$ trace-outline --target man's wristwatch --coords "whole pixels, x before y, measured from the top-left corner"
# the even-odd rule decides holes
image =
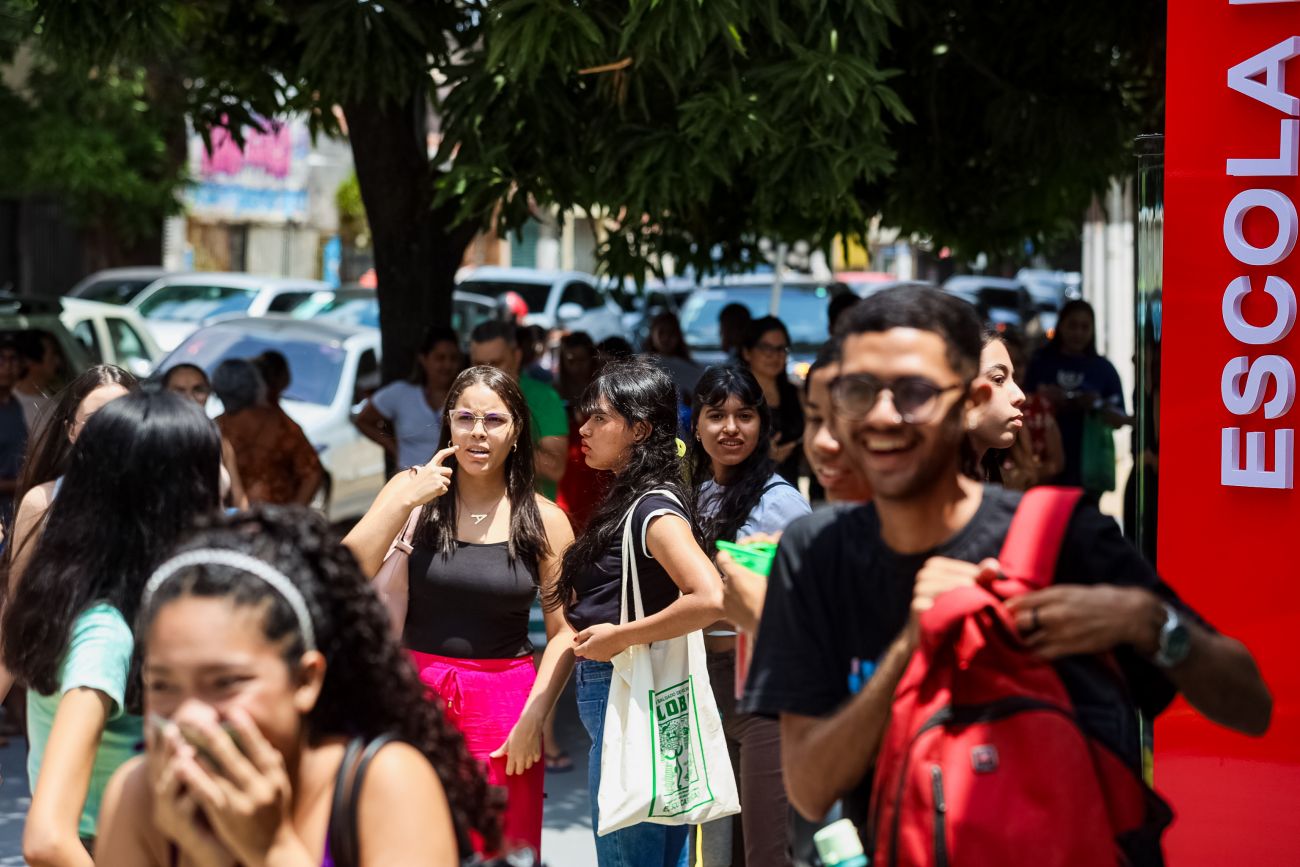
[[[1185,660],[1191,648],[1190,632],[1174,607],[1166,603],[1163,607],[1167,616],[1160,630],[1158,641],[1158,649],[1153,658],[1154,663],[1161,668],[1173,668]]]

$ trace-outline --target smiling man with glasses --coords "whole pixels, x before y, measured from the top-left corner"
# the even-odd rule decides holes
[[[960,468],[965,411],[984,398],[974,382],[981,348],[981,327],[973,307],[935,289],[882,291],[850,309],[839,326],[840,372],[830,388],[833,419],[846,459],[861,469],[875,495],[872,503],[823,510],[793,523],[781,540],[766,597],[742,709],[781,719],[783,766],[790,801],[804,816],[817,821],[840,798],[865,837],[872,769],[890,714],[894,692],[916,646],[915,621],[943,592],[989,580],[1021,495],[965,477]],[[1114,521],[1082,503],[1070,517],[1052,586],[1008,601],[1022,638],[1031,650],[1053,661],[1086,731],[1120,756],[1136,772],[1142,769],[1138,709],[1150,718],[1162,711],[1179,691],[1206,717],[1231,728],[1259,735],[1268,725],[1272,702],[1249,653],[1240,643],[1213,630],[1175,595],[1121,535]],[[1157,834],[1126,855],[1134,865],[1161,864]],[[1122,686],[1109,677],[1097,692],[1096,655],[1111,654],[1124,678]]]

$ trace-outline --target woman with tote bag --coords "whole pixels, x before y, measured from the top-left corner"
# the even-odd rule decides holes
[[[623,867],[685,867],[689,828],[676,822],[696,821],[736,810],[735,789],[704,663],[702,628],[722,618],[722,585],[717,571],[697,542],[677,448],[677,393],[671,377],[652,361],[633,359],[608,365],[587,389],[583,399],[582,451],[589,466],[614,473],[613,483],[585,529],[565,554],[560,580],[544,598],[548,609],[562,609],[573,631],[579,716],[594,741],[588,766],[598,863]],[[676,684],[661,684],[660,673],[686,671]]]

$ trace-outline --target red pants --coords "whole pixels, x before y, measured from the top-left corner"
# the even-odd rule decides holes
[[[464,734],[470,753],[484,765],[489,784],[505,788],[507,795],[503,826],[505,850],[527,845],[540,856],[545,763],[540,760],[522,775],[506,776],[506,759],[490,757],[505,741],[521,714],[537,675],[531,656],[513,659],[460,659],[410,651],[421,681],[444,702],[446,718]]]

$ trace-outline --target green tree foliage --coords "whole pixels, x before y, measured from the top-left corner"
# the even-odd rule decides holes
[[[580,207],[609,216],[618,226],[603,254],[614,273],[643,273],[646,254],[667,254],[701,268],[740,267],[758,260],[759,238],[827,244],[837,233],[865,231],[874,209],[852,193],[858,185],[885,180],[895,163],[889,132],[911,118],[891,84],[898,73],[884,61],[894,8],[893,2],[827,2],[820,0],[712,0],[706,3],[635,0],[625,3],[571,3],[564,0],[507,0],[492,4],[479,26],[480,36],[447,72],[452,86],[444,104],[444,157],[453,164],[441,196],[459,203],[463,217],[481,214],[499,200],[505,225],[519,225],[533,202]]]
[[[180,211],[178,196],[186,180],[184,165],[169,158],[167,147],[168,128],[178,120],[151,110],[147,97],[146,71],[138,67],[75,67],[36,60],[19,93],[6,89],[0,97],[6,119],[4,136],[0,136],[0,189],[14,195],[46,195],[60,201],[68,218],[85,229],[110,233],[127,247],[159,235],[163,218]]]
[[[906,71],[892,82],[917,122],[897,125],[888,140],[900,155],[889,178],[858,190],[881,211],[887,224],[920,233],[966,253],[1022,255],[1026,240],[1044,246],[1062,238],[1078,238],[1080,221],[1094,194],[1104,189],[1110,178],[1133,172],[1133,139],[1141,133],[1163,131],[1164,3],[1147,0],[1061,0],[1048,6],[1021,0],[930,0],[902,5],[902,24],[891,34],[890,64]]]
[[[833,236],[862,234],[873,217],[965,251],[1003,252],[1062,235],[1112,174],[1125,170],[1131,136],[1158,125],[1163,4],[1150,0],[1066,0],[1050,6],[1026,0],[604,0],[26,0],[36,8],[45,50],[84,64],[129,63],[167,70],[184,85],[183,107],[201,132],[223,124],[236,130],[291,112],[306,113],[317,130],[334,131],[341,106],[374,243],[388,378],[403,374],[424,323],[448,320],[453,275],[473,231],[497,215],[499,229],[518,227],[537,206],[580,206],[617,226],[602,256],[613,273],[635,273],[658,254],[705,268],[740,268],[755,262],[760,238],[829,244]],[[432,159],[426,149],[432,107],[442,144]]]

